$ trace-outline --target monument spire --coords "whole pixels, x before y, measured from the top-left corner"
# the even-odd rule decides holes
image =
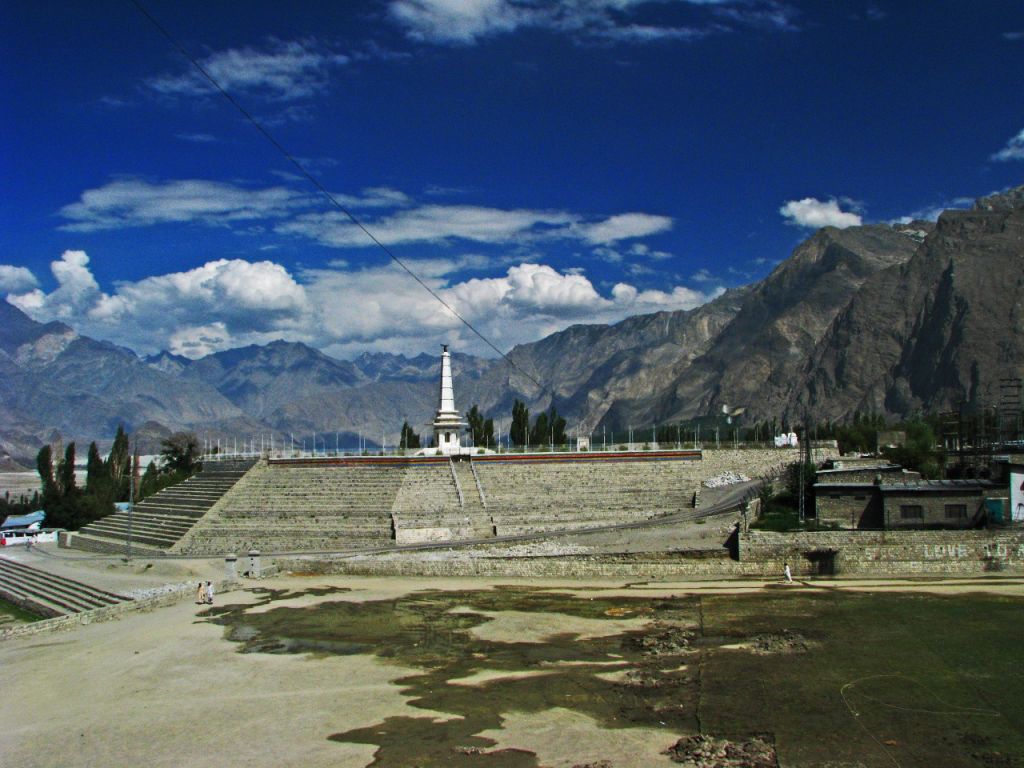
[[[434,430],[435,446],[442,454],[448,455],[457,454],[461,451],[460,432],[467,424],[463,421],[455,407],[450,355],[447,344],[442,344],[441,371],[438,408],[433,425]]]

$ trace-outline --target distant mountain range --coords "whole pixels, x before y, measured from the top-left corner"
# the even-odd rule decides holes
[[[904,417],[914,412],[997,404],[1000,380],[1024,375],[1024,187],[978,200],[971,210],[947,211],[933,222],[821,229],[804,242],[763,281],[729,291],[698,309],[632,317],[614,325],[577,325],[508,353],[515,365],[455,353],[453,360],[457,403],[465,411],[473,404],[507,424],[514,399],[524,399],[534,413],[554,404],[573,429],[648,427],[744,408],[744,423],[763,420],[846,419],[858,410]],[[67,440],[110,439],[121,422],[153,447],[170,431],[187,428],[222,440],[273,433],[310,441],[315,431],[328,447],[395,441],[403,419],[424,432],[436,406],[439,355],[432,350],[415,357],[377,353],[342,362],[300,343],[279,342],[224,351],[195,361],[165,352],[143,360],[128,349],[84,337],[62,323],[37,323],[7,302],[0,302],[0,454],[29,460],[42,444],[59,436]]]

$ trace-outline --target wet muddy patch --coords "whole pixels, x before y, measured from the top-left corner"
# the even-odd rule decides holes
[[[797,594],[662,598],[584,595],[518,586],[493,589],[413,592],[391,599],[353,599],[352,593],[262,592],[255,606],[225,606],[207,614],[244,653],[303,653],[311,657],[361,654],[412,672],[395,681],[406,704],[372,726],[345,729],[342,715],[337,730],[323,736],[337,742],[373,745],[375,766],[474,766],[691,765],[774,765],[774,750],[792,764],[882,764],[896,757],[901,765],[973,765],[1012,753],[1020,735],[988,712],[1010,712],[1024,690],[1007,641],[1024,619],[1021,603],[922,600],[890,595]],[[948,718],[970,718],[973,731],[990,740],[984,748],[963,744],[939,753]],[[934,701],[979,700],[982,696],[1005,702],[1005,707],[962,704],[947,712]],[[895,667],[914,677],[915,685],[877,674],[864,678],[879,667]],[[979,693],[979,679],[992,688]]]

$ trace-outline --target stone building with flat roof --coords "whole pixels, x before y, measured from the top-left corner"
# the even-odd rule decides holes
[[[987,522],[990,511],[985,503],[1004,499],[1007,495],[1006,485],[985,480],[922,480],[918,478],[901,481],[883,479],[879,482],[821,482],[814,484],[815,512],[819,524],[847,529],[971,528]]]
[[[883,484],[879,486],[882,502],[884,527],[888,529],[913,528],[969,528],[983,523],[986,515],[985,503],[987,499],[1005,497],[1006,493],[1005,486],[984,480],[925,480],[911,483]]]

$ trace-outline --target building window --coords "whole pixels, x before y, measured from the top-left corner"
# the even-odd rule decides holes
[[[900,518],[903,520],[923,520],[923,507],[920,505],[900,505]]]
[[[967,507],[963,504],[945,504],[945,517],[948,519],[959,519],[967,517]]]

